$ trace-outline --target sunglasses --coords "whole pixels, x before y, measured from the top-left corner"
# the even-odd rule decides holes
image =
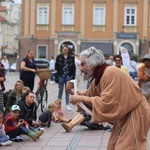
[[[115,60],[115,62],[121,62],[121,60]]]

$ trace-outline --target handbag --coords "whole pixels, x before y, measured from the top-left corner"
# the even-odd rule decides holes
[[[55,81],[57,84],[59,80],[58,77],[59,77],[57,71],[54,75],[55,79]]]

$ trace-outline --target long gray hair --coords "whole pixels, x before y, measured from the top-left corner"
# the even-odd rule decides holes
[[[81,57],[86,56],[87,57],[86,62],[89,68],[92,68],[96,66],[100,66],[104,64],[106,61],[104,56],[102,52],[100,51],[102,50],[98,50],[94,47],[90,47],[90,48],[83,50],[80,54],[80,58],[83,58]]]

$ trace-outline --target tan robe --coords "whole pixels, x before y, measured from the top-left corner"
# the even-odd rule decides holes
[[[135,137],[137,138],[138,144],[140,150],[147,150],[147,136],[149,128],[150,122],[150,108],[147,102],[143,96],[141,90],[132,78],[118,68],[110,66],[111,67],[107,67],[98,85],[96,87],[93,79],[91,85],[87,91],[85,95],[91,96],[89,98],[92,102],[92,106],[90,106],[92,110],[92,121],[97,123],[102,122],[113,122],[114,124],[113,130],[112,130],[108,145],[108,150],[137,150],[137,145],[135,141]],[[134,134],[133,125],[136,127],[134,127],[136,135]],[[131,118],[131,111],[132,113],[132,119]],[[133,118],[133,123],[132,125],[132,120]]]

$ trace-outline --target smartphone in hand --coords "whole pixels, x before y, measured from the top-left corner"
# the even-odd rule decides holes
[[[25,119],[19,119],[19,121],[21,124],[24,120]]]

